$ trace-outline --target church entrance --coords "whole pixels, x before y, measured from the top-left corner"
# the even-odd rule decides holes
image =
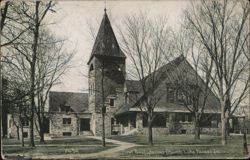
[[[90,119],[88,118],[81,118],[80,121],[80,131],[90,131]]]

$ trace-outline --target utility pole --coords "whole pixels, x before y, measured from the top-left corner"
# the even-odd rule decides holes
[[[101,79],[102,95],[102,144],[104,148],[106,146],[105,139],[105,115],[106,111],[105,102],[104,87],[104,62],[102,65],[101,72],[102,76]]]

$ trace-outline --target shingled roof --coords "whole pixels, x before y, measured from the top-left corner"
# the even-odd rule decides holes
[[[141,83],[137,80],[127,80],[125,81],[126,91],[129,92],[141,92],[142,88],[141,87]]]
[[[63,106],[70,106],[70,107],[73,111],[74,112],[78,112],[76,113],[83,112],[87,112],[88,110],[88,93],[83,93],[65,92],[55,92],[53,91],[49,93],[49,112],[56,112],[60,111],[60,107]]]
[[[178,57],[167,64],[163,66],[156,71],[156,74],[160,74],[158,75],[162,77],[157,77],[160,79],[161,83],[173,83],[177,77],[175,76],[177,76],[176,72],[180,72],[185,70],[189,70],[188,74],[189,73],[190,73],[189,78],[193,76],[195,74],[197,74],[189,63],[184,56],[180,56]],[[138,95],[133,94],[128,96],[129,99],[133,99],[132,103],[129,103],[122,106],[120,108],[116,113],[116,115],[122,114],[127,112],[130,111],[140,111],[140,109],[136,106],[140,99],[142,99],[143,94],[142,93],[142,89],[139,81],[126,81],[127,91],[135,91],[139,93]],[[185,106],[176,104],[170,104],[163,100],[158,103],[155,109],[156,113],[158,111],[179,112],[189,112]],[[206,107],[204,112],[219,112],[219,101],[218,99],[210,89],[209,92],[209,96],[208,98]],[[198,75],[199,79],[199,84],[203,86],[204,82]],[[137,101],[133,100],[137,99]]]
[[[89,65],[89,63],[94,56],[105,56],[122,58],[126,58],[125,54],[122,52],[120,48],[114,33],[107,14],[106,11],[105,11],[100,27],[94,44],[90,58],[88,62]]]

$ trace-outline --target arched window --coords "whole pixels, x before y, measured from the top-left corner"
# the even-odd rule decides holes
[[[92,63],[90,66],[90,70],[88,71],[92,71],[94,68]]]

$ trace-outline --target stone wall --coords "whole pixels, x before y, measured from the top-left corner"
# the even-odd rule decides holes
[[[192,122],[174,122],[174,114],[170,113],[168,118],[167,120],[166,127],[154,127],[152,128],[153,132],[153,135],[157,135],[172,134],[193,134],[194,132],[194,126]],[[136,118],[136,127],[138,131],[138,134],[147,135],[148,133],[148,129],[147,127],[143,127],[143,117],[141,113],[137,113]],[[219,134],[221,130],[221,128],[220,127],[216,128],[211,128],[213,127],[208,128],[201,128],[201,133],[204,134]]]
[[[50,116],[50,135],[53,136],[63,136],[63,132],[71,132],[71,135],[74,136],[78,135],[79,133],[79,124],[78,119],[74,113],[62,114],[64,113],[54,113],[54,114]],[[71,118],[71,124],[63,124],[63,118]]]
[[[101,136],[102,134],[102,114],[100,113],[93,113],[92,118],[91,126],[91,130],[95,136]],[[111,119],[112,115],[110,115],[106,114],[105,117],[105,134],[106,136],[110,136],[111,134]]]

